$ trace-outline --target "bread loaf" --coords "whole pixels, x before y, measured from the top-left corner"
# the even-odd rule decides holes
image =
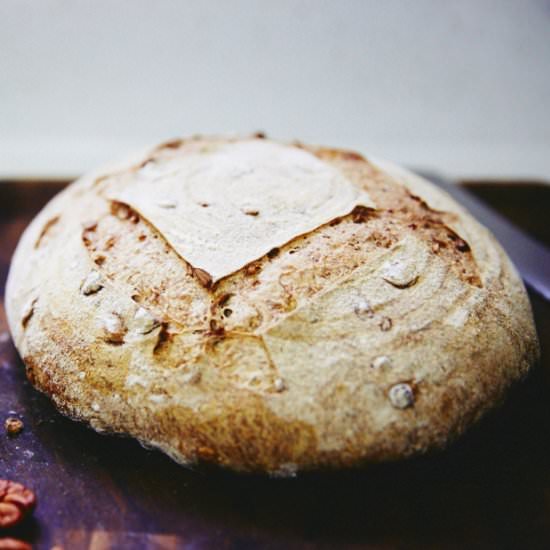
[[[529,301],[519,276],[494,237],[451,198],[421,178],[389,164],[371,162],[354,152],[298,144],[286,145],[253,136],[240,139],[198,138],[168,142],[130,161],[81,178],[57,196],[39,214],[24,233],[14,256],[7,286],[6,303],[11,331],[32,383],[51,398],[61,412],[100,431],[127,434],[160,449],[182,464],[206,461],[237,470],[290,475],[301,469],[348,466],[408,456],[445,445],[502,398],[510,384],[524,375],[537,358],[538,346]]]

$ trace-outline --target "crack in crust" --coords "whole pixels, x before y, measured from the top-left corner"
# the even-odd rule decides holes
[[[35,242],[34,247],[35,249],[39,248],[43,241],[47,235],[52,229],[60,220],[60,215],[56,215],[45,223],[38,237]]]
[[[370,211],[366,219],[363,211],[359,222],[356,211],[338,220],[339,224],[330,223],[307,235],[298,237],[277,250],[253,262],[238,272],[223,279],[214,285],[206,271],[193,267],[177,255],[159,233],[128,207],[117,203],[114,207],[115,216],[108,216],[83,231],[83,242],[94,260],[106,276],[115,282],[124,278],[136,285],[131,294],[134,300],[155,310],[160,304],[166,319],[189,325],[189,312],[197,302],[188,298],[207,298],[210,310],[217,302],[224,306],[237,295],[247,302],[247,295],[263,283],[260,276],[265,269],[275,262],[281,263],[276,282],[287,298],[271,301],[272,310],[285,313],[294,310],[298,298],[285,280],[293,282],[292,272],[314,277],[304,291],[309,298],[364,264],[376,249],[387,249],[397,243],[405,228],[410,229],[432,244],[432,253],[447,260],[459,278],[476,287],[482,286],[470,248],[441,218],[445,215],[420,205],[428,214],[420,218],[407,207],[393,208],[377,212]],[[154,258],[163,257],[162,261],[170,260],[171,264],[165,275],[149,273],[151,279],[159,281],[147,292],[148,281],[145,273],[132,272],[124,273],[131,265],[120,265],[126,259],[128,241],[133,241],[131,247],[135,262],[144,251],[152,258],[145,266],[155,266]],[[184,288],[179,296],[170,296],[176,299],[176,307],[168,302],[166,292],[175,274]],[[300,270],[285,261],[285,257],[303,255],[310,265]],[[325,239],[332,242],[337,251],[319,252],[318,246]],[[335,270],[319,267],[319,264],[347,264],[347,269]],[[206,292],[196,292],[194,279],[203,287]],[[196,325],[202,327],[208,320],[203,315]],[[118,221],[130,223],[118,225]],[[224,322],[225,316],[218,321]]]

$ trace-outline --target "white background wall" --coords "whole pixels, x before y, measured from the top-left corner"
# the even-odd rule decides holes
[[[546,0],[386,0],[382,1],[245,0],[173,1],[161,0],[0,0],[0,176],[70,176],[155,140],[196,133],[248,132],[261,129],[280,139],[298,138],[331,145],[348,146],[414,166],[435,168],[456,176],[534,176],[550,178],[550,2]]]

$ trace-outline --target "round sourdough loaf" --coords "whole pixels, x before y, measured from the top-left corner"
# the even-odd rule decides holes
[[[499,400],[509,385],[527,372],[539,353],[528,297],[518,275],[494,237],[451,198],[421,178],[391,165],[370,162],[357,153],[295,143],[287,146],[258,136],[244,139],[198,138],[168,142],[126,163],[81,178],[57,196],[39,213],[22,237],[12,262],[5,299],[11,330],[32,384],[51,397],[60,411],[99,430],[129,435],[160,449],[182,464],[204,461],[239,470],[291,475],[300,469],[347,466],[403,457],[445,445]]]

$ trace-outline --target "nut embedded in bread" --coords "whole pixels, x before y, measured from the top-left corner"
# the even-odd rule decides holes
[[[202,460],[234,469],[288,475],[302,469],[346,466],[402,457],[445,445],[501,398],[510,384],[527,372],[539,353],[529,302],[517,273],[495,239],[450,197],[415,175],[389,164],[370,162],[354,152],[301,145],[286,145],[255,137],[239,139],[203,138],[173,141],[119,166],[85,176],[54,198],[32,222],[19,243],[10,271],[6,298],[10,327],[32,383],[51,397],[62,413],[86,422],[96,430],[128,434],[186,464]]]

